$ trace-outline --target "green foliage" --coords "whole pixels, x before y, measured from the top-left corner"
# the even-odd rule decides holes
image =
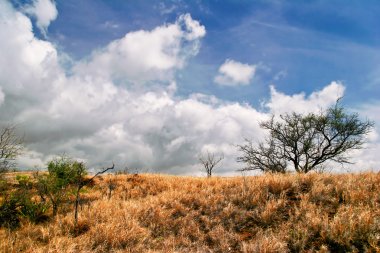
[[[8,199],[3,200],[3,202],[0,206],[0,227],[6,227],[12,229],[19,227],[20,223],[20,218],[19,203],[18,199],[12,196]]]
[[[75,168],[77,165],[75,164],[79,163],[67,157],[63,156],[53,160],[48,163],[48,167],[49,177],[54,180],[54,186],[57,188],[61,188],[65,187],[71,183],[75,182],[75,175],[76,173]]]
[[[64,156],[53,159],[53,160],[48,163],[48,174],[39,174],[35,176],[37,180],[37,190],[40,196],[43,200],[48,199],[51,203],[53,210],[53,215],[56,215],[60,206],[69,196],[73,191],[72,187],[78,183],[87,173],[86,168],[83,163],[76,161]]]
[[[44,221],[48,219],[48,216],[45,214],[49,207],[50,206],[45,203],[41,202],[35,202],[33,201],[29,198],[25,199],[21,206],[20,211],[20,215],[27,218],[30,221],[34,223],[39,223]]]
[[[77,225],[78,215],[78,208],[80,201],[80,194],[84,186],[91,184],[96,176],[114,168],[114,164],[111,168],[107,168],[97,173],[91,179],[86,179],[87,169],[83,162],[76,161],[65,156],[54,159],[48,163],[48,173],[41,173],[37,172],[33,174],[33,179],[27,175],[16,175],[15,179],[19,183],[11,186],[5,178],[0,178],[0,202],[0,227],[7,227],[13,229],[18,227],[23,219],[27,219],[35,224],[49,219],[46,213],[52,207],[53,216],[57,214],[61,206],[66,203],[70,203],[70,196],[75,197],[75,226]]]
[[[0,196],[4,194],[9,188],[9,184],[8,184],[7,180],[4,179],[0,177]]]
[[[29,176],[27,175],[16,175],[16,180],[18,181],[19,187],[19,188],[26,189],[31,189],[32,187],[33,186]]]
[[[14,229],[20,226],[21,220],[26,219],[34,223],[38,223],[47,220],[48,217],[46,213],[50,207],[52,207],[53,215],[57,214],[60,206],[68,200],[70,195],[76,196],[76,209],[79,202],[79,192],[83,186],[89,183],[85,178],[87,171],[84,163],[76,161],[64,156],[53,159],[48,164],[48,173],[34,173],[34,181],[29,175],[16,175],[15,179],[19,183],[11,186],[5,178],[0,178],[0,201],[0,227],[6,227]],[[36,192],[39,197],[36,196]]]
[[[31,192],[26,189],[21,188],[11,194],[7,195],[4,199],[0,206],[0,227],[6,227],[12,229],[19,227],[20,223],[22,217],[25,218],[34,223],[38,223],[43,221],[47,219],[46,213],[48,206],[44,203],[32,201],[32,197]]]

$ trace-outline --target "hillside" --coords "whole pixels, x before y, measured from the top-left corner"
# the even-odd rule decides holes
[[[98,178],[93,186],[85,189],[79,214],[79,227],[74,231],[72,208],[66,207],[57,217],[36,225],[24,220],[21,227],[14,231],[0,228],[0,251],[5,252],[171,252],[349,252],[380,252],[380,174],[372,173],[358,174],[330,175],[325,174],[289,175],[268,175],[252,177],[214,178],[199,178],[157,175],[109,175]],[[110,196],[108,189],[111,182],[114,188]]]

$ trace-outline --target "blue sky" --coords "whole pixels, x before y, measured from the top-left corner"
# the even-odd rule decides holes
[[[348,110],[358,112],[363,116],[380,123],[380,3],[376,1],[279,1],[275,0],[257,1],[196,1],[55,0],[1,0],[0,5],[0,79],[0,120],[5,123],[17,123],[21,132],[26,136],[26,152],[19,162],[24,167],[42,167],[55,155],[64,153],[87,162],[89,166],[95,168],[114,161],[119,166],[137,167],[159,172],[179,174],[199,174],[198,155],[207,151],[225,154],[224,164],[219,169],[220,174],[230,173],[240,166],[236,161],[237,154],[236,145],[246,138],[256,140],[265,136],[258,123],[271,115],[293,111],[310,112],[332,105],[338,97],[344,96],[343,103]],[[357,165],[351,169],[379,169],[380,161],[376,155],[380,150],[379,130],[377,126],[368,138],[368,145],[363,151],[351,154]]]
[[[179,93],[185,95],[194,92],[202,92],[215,95],[224,99],[248,102],[257,105],[259,100],[267,98],[269,93],[268,85],[273,84],[286,93],[304,92],[309,93],[335,80],[343,81],[347,86],[345,103],[354,104],[377,98],[380,93],[380,82],[375,78],[380,66],[380,31],[378,27],[380,20],[380,4],[376,1],[161,1],[88,1],[76,1],[66,0],[56,2],[60,15],[49,27],[49,38],[57,43],[69,54],[76,59],[88,56],[92,50],[101,47],[131,31],[140,30],[150,30],[164,23],[173,22],[181,14],[188,13],[206,27],[208,33],[203,40],[199,54],[178,74],[181,78]],[[214,86],[213,81],[214,74],[227,57],[245,63],[261,65],[250,85],[233,89]]]

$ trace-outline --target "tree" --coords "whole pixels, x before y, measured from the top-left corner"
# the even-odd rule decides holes
[[[8,183],[7,179],[2,177],[3,173],[7,171],[16,167],[16,163],[15,161],[17,157],[21,153],[22,149],[23,138],[17,135],[15,126],[6,126],[0,129],[0,226],[6,226],[10,228],[14,228],[18,226],[20,221],[19,218],[21,214],[20,210],[23,206],[20,200],[19,192],[17,190],[16,192],[10,191],[11,184]]]
[[[87,174],[87,169],[83,162],[75,162],[73,165],[74,172],[75,171],[73,180],[74,180],[76,187],[75,192],[75,196],[74,217],[74,227],[77,227],[78,219],[78,208],[80,200],[80,192],[83,187],[91,183],[98,176],[102,174],[103,174],[109,170],[114,169],[114,165],[113,163],[112,167],[106,168],[96,173],[95,175],[88,179],[85,177]]]
[[[75,183],[76,170],[75,170],[77,162],[65,156],[63,156],[54,159],[48,163],[48,173],[38,174],[35,175],[37,182],[36,184],[38,192],[44,202],[46,198],[50,200],[52,207],[54,217],[58,212],[58,210],[62,203],[67,199],[68,195],[68,190],[71,184]]]
[[[242,169],[242,171],[253,170],[259,170],[263,172],[268,172],[285,173],[287,164],[280,152],[277,151],[275,143],[273,139],[269,139],[264,143],[259,143],[257,147],[254,147],[251,141],[247,140],[245,145],[238,146],[240,151],[244,154],[236,160],[240,162],[246,163],[247,166]]]
[[[369,120],[361,121],[357,113],[347,113],[341,105],[338,100],[335,105],[317,114],[311,113],[305,115],[296,113],[281,115],[277,121],[274,116],[269,120],[261,123],[260,126],[264,129],[269,131],[269,137],[264,141],[255,146],[249,140],[243,145],[238,145],[239,150],[243,153],[242,156],[238,157],[236,161],[248,164],[243,170],[256,170],[276,172],[284,172],[291,164],[297,173],[306,173],[316,169],[323,165],[326,161],[333,161],[342,164],[349,163],[348,151],[360,149],[364,143],[365,135],[369,133],[375,124]]]
[[[206,155],[201,155],[199,156],[199,160],[203,166],[204,171],[207,173],[207,177],[211,177],[212,175],[213,170],[218,163],[225,158],[224,157],[223,155],[216,157],[214,153],[210,153],[208,150]]]
[[[59,208],[64,201],[68,199],[70,193],[75,196],[74,209],[74,223],[76,228],[78,217],[78,209],[80,201],[80,192],[84,186],[89,185],[98,176],[115,167],[113,166],[102,170],[90,178],[87,178],[87,169],[84,163],[79,161],[76,161],[66,156],[62,156],[54,159],[48,163],[48,174],[36,174],[35,177],[37,180],[37,190],[43,202],[45,202],[46,197],[51,202],[53,210],[53,217],[58,213]]]
[[[22,148],[23,138],[17,135],[15,126],[6,126],[0,130],[0,173],[2,173],[14,168],[15,168],[16,163],[15,162],[16,157],[21,154]]]

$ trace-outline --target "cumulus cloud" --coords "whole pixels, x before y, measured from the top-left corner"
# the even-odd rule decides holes
[[[183,67],[188,57],[198,53],[200,39],[205,36],[205,28],[197,21],[192,19],[188,13],[180,16],[175,23],[162,25],[150,31],[141,30],[128,33],[122,38],[114,41],[104,48],[93,53],[89,60],[80,62],[75,68],[76,75],[85,75],[98,76],[107,79],[122,80],[134,83],[139,83],[154,80],[158,80],[167,81],[172,79],[174,71]]]
[[[55,96],[57,87],[63,74],[58,62],[57,52],[54,46],[49,42],[36,39],[32,32],[33,28],[30,19],[20,12],[15,11],[7,1],[0,1],[0,38],[8,38],[0,40],[0,65],[1,71],[0,78],[0,82],[4,97],[3,105],[0,109],[1,119],[4,123],[13,120],[27,108],[35,108],[35,106],[44,104],[47,99]]]
[[[364,148],[356,151],[352,153],[352,159],[354,163],[353,165],[349,166],[350,171],[366,171],[371,170],[378,171],[380,166],[378,155],[380,148],[380,140],[379,136],[380,130],[380,101],[370,102],[366,104],[360,106],[353,111],[357,112],[363,119],[368,119],[374,122],[375,124],[373,131],[368,134]]]
[[[60,64],[59,55],[54,45],[47,41],[34,37],[31,20],[7,2],[0,0],[0,37],[8,40],[0,40],[0,77],[1,91],[0,122],[4,123],[13,122],[18,124],[20,132],[25,134],[26,153],[18,160],[21,167],[45,166],[46,161],[54,155],[65,153],[75,158],[84,159],[90,167],[95,168],[109,165],[113,160],[118,168],[130,167],[149,168],[153,171],[180,174],[198,174],[200,167],[197,158],[200,153],[209,150],[216,153],[223,153],[225,157],[222,167],[217,171],[221,174],[232,172],[241,166],[234,161],[238,154],[235,145],[242,142],[244,138],[257,139],[263,138],[265,134],[259,127],[259,122],[269,118],[269,113],[258,111],[250,105],[223,101],[215,97],[202,94],[193,94],[186,98],[176,97],[175,92],[177,83],[173,75],[174,71],[185,66],[188,58],[197,53],[200,41],[205,34],[205,28],[189,15],[181,16],[176,22],[160,26],[150,31],[137,31],[128,33],[122,38],[93,53],[91,57],[74,64],[74,70],[68,75]],[[297,107],[314,108],[326,106],[335,101],[335,95],[341,95],[344,91],[344,85],[335,82],[311,94],[285,95],[272,88],[271,99],[266,105],[273,112],[282,112],[283,107],[290,111]],[[166,82],[161,89],[133,89],[126,85],[120,85],[121,81],[145,85]]]
[[[276,114],[281,114],[292,111],[300,113],[304,113],[315,112],[322,110],[336,103],[337,99],[341,98],[343,96],[345,88],[343,84],[340,82],[333,81],[328,85],[321,90],[313,92],[307,97],[305,93],[301,93],[292,95],[287,95],[276,90],[274,86],[270,86],[271,96],[270,101],[266,102],[266,107],[269,108],[271,113]]]
[[[215,83],[222,85],[231,86],[244,85],[248,85],[251,81],[254,76],[256,70],[256,66],[254,65],[245,64],[229,59],[228,59],[220,66],[219,70],[219,74],[214,79]]]
[[[185,32],[186,30],[185,37],[186,39],[190,41],[200,38],[204,37],[206,34],[206,30],[204,26],[200,25],[199,21],[195,20],[193,20],[190,14],[183,14],[185,15],[181,15],[178,20],[178,24],[182,24],[184,27]]]
[[[313,92],[307,97],[305,93],[301,93],[292,95],[287,95],[276,90],[274,86],[270,86],[271,92],[271,98],[265,105],[269,110],[270,113],[276,115],[292,112],[304,113],[317,112],[324,110],[336,103],[336,100],[344,96],[345,87],[341,82],[333,81],[329,85],[325,86],[322,90]],[[370,120],[375,122],[375,127],[366,137],[363,149],[355,150],[348,154],[354,164],[348,164],[342,165],[330,163],[331,167],[326,169],[336,168],[331,171],[340,172],[356,172],[372,170],[379,170],[380,162],[376,155],[380,149],[379,134],[380,130],[378,126],[380,125],[380,107],[379,103],[367,103],[356,109],[344,108],[350,113],[358,113],[362,120],[370,119]]]
[[[32,4],[25,7],[25,12],[30,15],[36,18],[36,22],[37,26],[40,30],[43,35],[46,36],[47,30],[50,23],[56,19],[58,15],[58,13],[54,0],[33,0]]]

